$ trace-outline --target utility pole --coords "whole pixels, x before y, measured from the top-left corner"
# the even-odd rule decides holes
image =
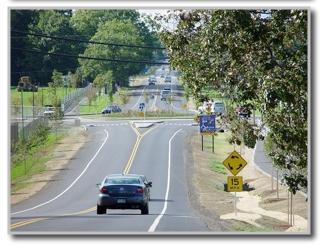
[[[24,124],[24,111],[23,113],[24,109],[23,96],[23,89],[21,89],[21,116],[22,128],[22,132],[23,142],[25,139]]]
[[[34,105],[35,107],[34,96],[34,90],[33,88],[32,94],[32,98],[33,106],[32,111],[33,109],[33,120],[35,117],[35,110]]]

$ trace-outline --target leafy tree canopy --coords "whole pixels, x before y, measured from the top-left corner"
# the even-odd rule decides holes
[[[194,96],[198,100],[205,97],[204,90],[208,87],[219,91],[226,100],[230,101],[230,105],[239,106],[246,104],[253,105],[253,109],[258,109],[262,112],[263,122],[270,130],[270,135],[275,148],[271,155],[276,166],[287,172],[285,181],[293,193],[301,187],[307,187],[307,145],[308,141],[307,108],[308,96],[307,41],[307,10],[267,10],[263,11],[243,10],[204,10],[182,11],[177,10],[172,17],[177,26],[174,30],[169,27],[160,29],[160,35],[162,42],[166,45],[172,65],[182,72],[183,80]],[[247,131],[234,133],[243,135],[250,147],[254,138],[249,136],[255,134],[253,129],[246,127]],[[170,21],[170,15],[166,21]]]

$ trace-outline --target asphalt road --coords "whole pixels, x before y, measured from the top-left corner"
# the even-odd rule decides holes
[[[190,232],[209,231],[196,212],[192,209],[187,195],[188,191],[185,174],[184,149],[185,137],[197,130],[195,126],[191,126],[192,121],[175,120],[155,124],[149,128],[143,129],[136,129],[127,121],[102,124],[98,124],[88,128],[89,134],[89,140],[82,149],[78,151],[75,157],[64,170],[38,194],[27,200],[11,208],[11,232],[16,233],[97,233],[129,233]],[[149,204],[149,215],[141,215],[140,210],[108,210],[107,215],[97,215],[95,209],[98,191],[96,186],[107,174],[124,172],[144,174],[154,183],[151,192],[151,200]]]
[[[129,93],[129,100],[127,104],[121,107],[123,111],[134,110],[139,111],[139,104],[144,102],[146,106],[145,111],[158,111],[156,110],[164,111],[172,111],[176,113],[180,113],[184,114],[189,113],[184,107],[187,102],[184,96],[184,92],[177,79],[177,77],[172,75],[172,83],[165,83],[163,78],[157,77],[157,84],[153,85],[144,84],[139,86],[134,87]],[[160,92],[166,87],[171,88],[172,100],[170,104],[165,101],[161,101]],[[149,96],[146,103],[145,95]],[[153,98],[150,98],[150,94],[154,96]]]
[[[36,195],[25,201],[11,207],[10,216],[10,229],[13,234],[34,233],[56,234],[73,233],[126,233],[201,232],[207,232],[208,228],[191,206],[188,196],[186,165],[184,158],[186,148],[184,144],[187,137],[198,130],[191,120],[176,120],[172,119],[157,123],[147,128],[138,128],[129,120],[109,122],[86,120],[82,120],[88,131],[88,140],[64,169]],[[141,215],[140,210],[108,210],[107,215],[96,215],[96,206],[98,191],[96,184],[101,182],[106,175],[115,173],[133,173],[146,175],[149,181],[154,182],[151,191],[151,200],[149,204],[149,215]],[[155,94],[146,105],[147,111],[164,110],[187,113],[183,106],[187,102],[180,92],[181,88],[176,77],[172,74],[172,83],[164,83],[164,79],[157,76],[157,82],[155,86],[142,85],[132,91],[129,102],[124,106],[123,110],[138,110],[138,104],[145,101],[145,94]],[[169,85],[175,92],[172,103],[168,104],[160,100],[160,90]]]

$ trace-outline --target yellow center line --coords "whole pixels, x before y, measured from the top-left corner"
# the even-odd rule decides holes
[[[47,220],[51,218],[49,217],[45,217],[43,218],[36,218],[28,220],[21,221],[10,225],[10,229],[14,229],[20,227],[31,224],[45,220]],[[56,216],[54,217],[65,217],[79,215],[88,213],[96,210],[96,207],[92,207],[78,212],[67,214]]]
[[[136,128],[131,125],[131,127],[135,132],[137,135],[137,140],[133,148],[132,152],[128,161],[123,172],[123,174],[127,174],[129,172],[132,165],[137,151],[141,141],[143,137],[151,131],[158,127],[160,125],[157,125],[154,127],[148,130],[144,133],[143,134],[139,133],[139,132]]]
[[[150,129],[144,133],[142,134],[134,127],[131,124],[131,127],[134,131],[136,133],[137,137],[136,143],[135,143],[129,159],[126,165],[123,173],[126,174],[128,173],[132,165],[138,148],[140,144],[142,138],[151,131],[158,127],[159,125],[156,126]],[[43,218],[37,218],[21,221],[10,225],[10,230],[17,228],[31,224],[50,219],[50,217],[45,217]],[[96,210],[96,207],[92,207],[78,212],[67,214],[56,216],[54,217],[62,217],[73,216],[87,213],[92,212]]]
[[[28,220],[18,222],[11,225],[10,224],[10,228],[11,230],[16,228],[24,226],[30,224],[35,223],[40,221],[50,219],[47,217],[45,218],[36,218]]]

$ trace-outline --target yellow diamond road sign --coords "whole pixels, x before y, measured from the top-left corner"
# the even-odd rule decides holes
[[[238,152],[234,151],[223,161],[223,165],[234,175],[237,175],[247,164],[247,163],[241,156]]]

